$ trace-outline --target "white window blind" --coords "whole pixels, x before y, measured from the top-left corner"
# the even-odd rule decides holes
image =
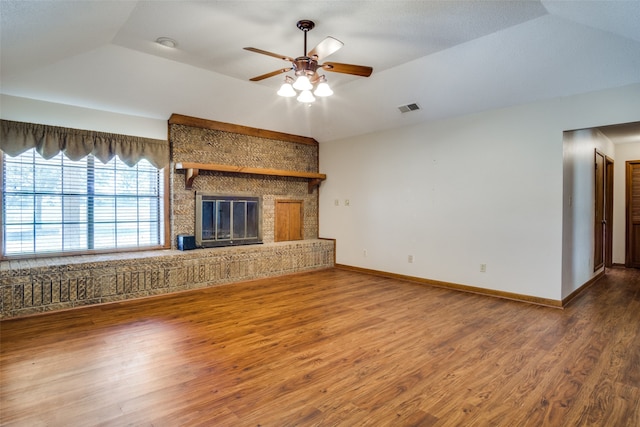
[[[112,249],[158,247],[164,243],[163,206],[163,172],[143,159],[130,168],[117,157],[104,164],[91,155],[77,161],[70,160],[61,153],[50,159],[45,159],[32,148],[15,157],[3,156],[3,256],[54,253],[104,251]]]

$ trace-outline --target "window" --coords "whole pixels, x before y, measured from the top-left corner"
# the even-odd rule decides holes
[[[29,255],[113,250],[157,247],[164,244],[164,223],[163,219],[164,189],[163,171],[154,167],[146,160],[141,160],[131,168],[116,157],[105,164],[90,155],[78,161],[72,161],[60,153],[47,161],[32,148],[15,157],[3,154],[2,183],[2,194],[3,256]]]

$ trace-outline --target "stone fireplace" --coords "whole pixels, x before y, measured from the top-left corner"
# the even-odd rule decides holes
[[[275,206],[277,200],[303,200],[303,240],[318,239],[318,186],[313,187],[313,180],[318,171],[318,144],[313,139],[198,119],[173,114],[169,122],[172,160],[177,167],[172,171],[171,186],[173,207],[172,244],[175,249],[176,236],[180,234],[195,235],[196,213],[194,201],[197,193],[256,197],[260,199],[262,241],[266,244],[275,242]],[[191,181],[189,174],[196,161],[201,167]]]

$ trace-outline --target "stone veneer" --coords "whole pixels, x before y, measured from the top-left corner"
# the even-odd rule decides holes
[[[172,227],[172,247],[175,248],[177,234],[193,235],[195,231],[195,191],[212,194],[256,196],[262,197],[262,236],[264,244],[274,242],[274,227],[275,199],[303,200],[303,239],[318,239],[318,189],[308,194],[308,179],[300,178],[229,173],[202,170],[194,180],[192,189],[185,189],[185,172],[173,170],[171,177],[172,209],[174,213]],[[185,162],[210,163],[254,168],[287,170],[305,172],[318,172],[318,146],[261,137],[179,124],[169,124],[172,163]]]
[[[228,283],[332,267],[335,263],[335,246],[332,240],[318,239],[318,188],[309,194],[307,180],[300,178],[239,174],[203,171],[194,180],[192,189],[185,189],[185,171],[175,171],[175,162],[214,163],[257,168],[312,172],[318,172],[318,144],[295,143],[276,133],[263,132],[252,129],[232,126],[237,132],[216,129],[216,122],[187,118],[187,123],[195,122],[197,126],[175,123],[173,115],[169,122],[171,165],[169,169],[171,218],[171,250],[150,251],[112,254],[14,260],[0,262],[0,318],[4,319],[63,309],[143,297]],[[193,235],[195,227],[195,191],[216,194],[256,195],[262,197],[262,236],[264,244],[222,248],[200,249],[182,252],[176,250],[176,235],[181,234]],[[275,202],[279,199],[303,200],[304,214],[304,240],[274,243],[274,222]]]
[[[0,265],[0,318],[6,319],[51,311],[157,295],[235,282],[282,275],[334,266],[334,242],[330,240],[315,239],[311,240],[184,251],[170,250],[138,252],[126,254],[90,255],[41,259],[3,261]]]

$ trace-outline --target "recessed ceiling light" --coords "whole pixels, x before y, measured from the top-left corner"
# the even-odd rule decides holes
[[[176,48],[178,44],[175,40],[168,37],[160,37],[156,39],[156,43],[169,48]]]

